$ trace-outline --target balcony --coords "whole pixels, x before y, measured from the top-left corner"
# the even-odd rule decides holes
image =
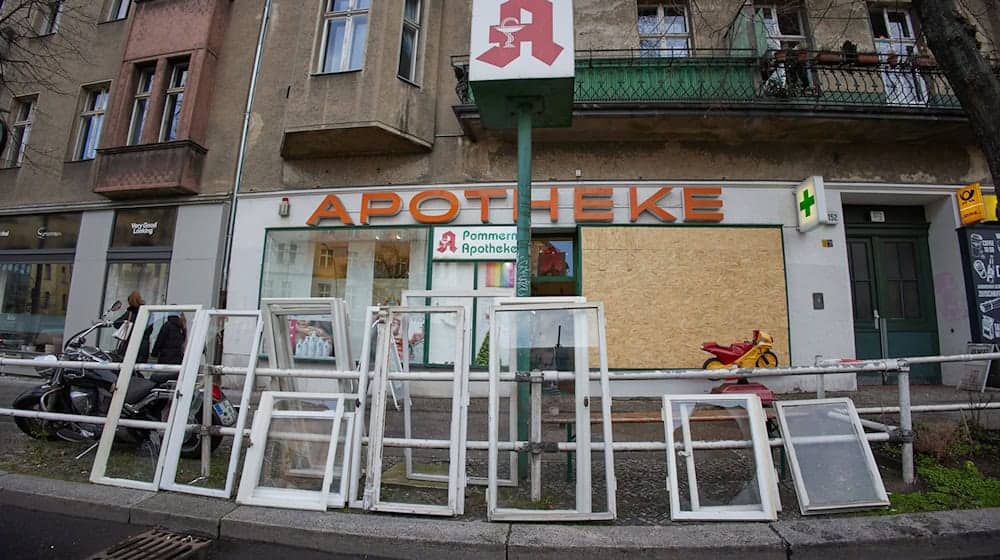
[[[199,194],[201,175],[206,149],[192,141],[184,141],[98,149],[96,181],[93,192],[114,199]]]
[[[733,121],[766,116],[770,122],[802,123],[805,116],[825,123],[844,123],[846,119],[917,121],[925,126],[928,120],[952,124],[943,126],[964,129],[965,114],[942,72],[925,57],[905,58],[874,54],[802,51],[769,51],[761,55],[751,51],[694,50],[688,57],[671,57],[667,51],[643,50],[618,51],[577,51],[573,128],[614,137],[614,131],[607,128],[606,119],[641,117],[658,122],[670,117],[670,135],[703,132],[717,123],[719,130],[732,130]],[[468,84],[468,57],[453,57],[452,64],[458,81],[456,90],[461,104],[453,108],[467,134],[474,138],[481,132],[474,96]],[[646,129],[654,133],[659,127],[630,125],[616,128],[631,133]],[[923,134],[914,125],[913,134]],[[685,128],[685,117],[692,128]]]

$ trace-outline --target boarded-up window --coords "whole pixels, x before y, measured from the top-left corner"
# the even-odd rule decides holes
[[[699,367],[712,355],[700,350],[702,342],[713,341],[726,345],[751,338],[753,330],[760,329],[775,338],[774,350],[783,366],[789,363],[787,298],[781,229],[776,227],[721,227],[584,227],[581,231],[582,269],[582,294],[587,300],[604,302],[607,320],[609,367],[621,369]]]

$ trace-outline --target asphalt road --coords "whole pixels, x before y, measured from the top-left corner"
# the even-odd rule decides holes
[[[19,508],[0,508],[0,558],[23,560],[43,559],[48,560],[83,560],[149,528],[132,525],[24,510]],[[209,560],[247,560],[280,558],[284,560],[351,560],[359,558],[378,559],[374,557],[346,556],[268,544],[216,540],[205,558]]]

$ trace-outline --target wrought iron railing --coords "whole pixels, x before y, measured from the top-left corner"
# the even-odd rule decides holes
[[[900,111],[912,113],[961,113],[961,107],[942,71],[926,57],[899,57],[881,54],[805,51],[770,51],[760,54],[753,51],[719,50],[667,51],[669,50],[577,51],[574,101],[579,104],[621,104],[637,103],[670,106],[795,108],[805,110],[858,109],[872,111]],[[462,104],[476,104],[468,83],[468,57],[453,57],[453,67],[458,82],[456,91]]]

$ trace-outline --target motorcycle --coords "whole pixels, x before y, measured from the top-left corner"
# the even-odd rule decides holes
[[[96,323],[70,337],[58,357],[50,355],[42,357],[38,373],[48,381],[19,395],[13,402],[13,408],[19,409],[89,416],[106,416],[119,373],[113,371],[82,368],[43,367],[45,362],[54,360],[105,363],[120,361],[120,354],[87,344],[87,336],[96,331],[113,326],[112,314],[121,309],[121,301],[116,301]],[[148,378],[136,372],[130,381],[121,417],[125,419],[156,421],[166,421],[175,392],[178,373],[153,372]],[[76,442],[99,439],[103,425],[77,422],[53,421],[15,416],[17,427],[32,438]],[[212,385],[212,425],[231,426],[235,424],[236,415],[233,407],[218,385]],[[154,431],[119,427],[115,437],[124,442],[140,445],[151,443],[159,446],[159,433]],[[201,435],[197,432],[190,432],[183,444],[181,453],[184,458],[196,458],[200,457]],[[202,396],[200,392],[193,397],[187,423],[202,424]],[[210,448],[214,451],[221,443],[222,436],[212,435]]]

